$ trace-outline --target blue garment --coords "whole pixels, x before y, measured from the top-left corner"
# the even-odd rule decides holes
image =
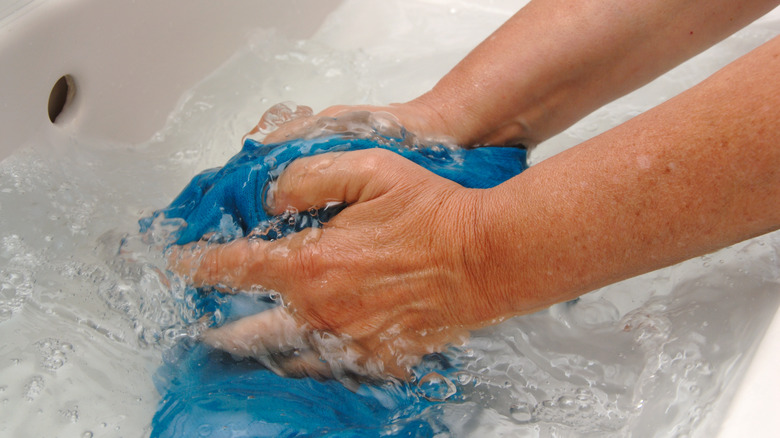
[[[372,139],[333,137],[304,140],[294,140],[286,143],[265,145],[252,140],[246,140],[243,149],[223,167],[207,170],[196,176],[168,207],[141,221],[142,232],[146,230],[155,218],[163,214],[167,219],[180,218],[186,222],[179,232],[176,243],[181,245],[200,239],[204,234],[226,230],[225,215],[232,219],[228,225],[234,225],[245,235],[254,228],[277,225],[264,239],[274,239],[291,231],[286,224],[275,224],[263,208],[265,190],[270,179],[276,177],[287,164],[297,158],[328,152],[381,148],[393,151],[441,176],[471,188],[491,188],[527,169],[525,149],[509,147],[486,147],[469,150],[465,149],[451,149],[440,146],[410,149],[398,144],[394,139],[382,137],[381,141]],[[319,213],[314,217],[305,211],[296,218],[294,230],[309,226],[317,226],[331,215],[337,213],[338,209]]]
[[[346,437],[431,437],[445,428],[424,411],[436,403],[426,399],[416,385],[404,383],[390,383],[379,386],[363,384],[355,393],[337,381],[319,381],[309,378],[286,378],[278,376],[251,359],[237,360],[204,344],[185,341],[166,353],[163,364],[154,375],[156,387],[163,397],[152,421],[151,438],[208,437],[216,438],[239,437],[298,437],[321,436]],[[274,305],[248,294],[231,296],[218,293],[203,295],[192,289],[190,295],[196,301],[195,318],[216,311],[235,317],[267,310]],[[423,365],[422,374],[434,369],[446,374],[447,362],[434,360]]]
[[[362,437],[389,436],[430,437],[447,429],[428,411],[436,405],[416,385],[405,383],[390,383],[379,386],[364,384],[354,393],[336,381],[320,382],[310,378],[295,379],[279,377],[253,360],[236,360],[226,354],[190,340],[182,342],[165,355],[163,364],[154,376],[162,400],[152,422],[151,437],[211,436],[292,437],[317,436]],[[400,145],[393,139],[351,139],[340,136],[267,145],[247,139],[242,150],[222,168],[208,170],[195,177],[170,206],[141,221],[142,231],[149,229],[155,217],[178,218],[185,221],[176,239],[179,245],[200,239],[205,233],[220,232],[228,239],[243,236],[256,227],[276,226],[275,230],[262,238],[275,238],[306,226],[318,226],[328,218],[328,212],[300,213],[293,227],[275,222],[263,209],[263,196],[269,180],[277,176],[285,166],[295,158],[333,151],[357,150],[377,147],[391,150],[436,173],[471,188],[485,188],[497,185],[527,168],[525,149],[488,147],[471,150],[436,147],[409,149]],[[217,324],[270,308],[272,304],[257,296],[243,295],[226,295],[190,290],[188,300],[194,306],[188,320],[193,321],[207,314],[216,315]],[[439,356],[437,360],[428,360],[415,370],[420,377],[433,369],[446,375],[447,360]],[[226,218],[237,228],[233,234],[225,231]]]

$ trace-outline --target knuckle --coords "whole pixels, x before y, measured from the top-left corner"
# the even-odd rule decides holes
[[[323,170],[329,167],[334,163],[336,156],[332,153],[325,153],[314,156],[299,158],[291,162],[282,173],[279,179],[280,187],[288,190],[299,185],[308,183],[312,181],[323,172]]]
[[[359,163],[364,170],[374,171],[382,169],[389,163],[396,161],[399,157],[397,154],[385,149],[377,148],[372,149],[368,149],[362,152],[362,156]]]

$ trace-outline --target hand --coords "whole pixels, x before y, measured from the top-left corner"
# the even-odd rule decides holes
[[[281,176],[273,196],[272,213],[320,207],[332,202],[349,204],[321,229],[308,229],[275,241],[240,239],[224,245],[190,245],[177,252],[172,261],[173,269],[189,277],[195,285],[220,285],[245,291],[260,286],[280,292],[285,305],[206,332],[203,341],[236,354],[267,359],[273,357],[272,366],[279,372],[337,378],[348,374],[406,378],[423,355],[443,350],[448,344],[464,342],[469,329],[483,326],[509,313],[495,297],[490,297],[478,267],[485,259],[476,230],[483,195],[490,190],[468,190],[388,151],[375,149],[353,152],[324,154],[293,161]]]
[[[386,106],[371,106],[367,105],[351,106],[332,106],[315,115],[311,108],[287,102],[275,105],[267,110],[255,127],[246,136],[252,136],[258,133],[266,135],[262,140],[265,144],[278,143],[294,139],[321,136],[325,130],[329,133],[355,132],[371,127],[383,135],[398,136],[402,125],[406,132],[423,141],[444,144],[460,144],[445,120],[433,106],[427,104],[423,98],[419,98],[414,101],[402,104],[393,104]]]

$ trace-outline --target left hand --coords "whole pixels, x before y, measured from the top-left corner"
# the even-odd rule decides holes
[[[326,377],[336,377],[352,374],[383,378],[389,376],[406,378],[423,355],[443,350],[448,344],[465,342],[469,329],[485,325],[511,312],[501,301],[489,296],[478,264],[487,261],[476,232],[482,196],[487,190],[470,190],[441,177],[389,151],[374,149],[341,153],[330,153],[294,160],[279,178],[270,209],[276,215],[288,209],[303,210],[335,202],[349,205],[320,229],[312,228],[272,241],[241,239],[222,245],[190,245],[178,250],[172,259],[173,269],[186,276],[196,285],[221,285],[244,291],[259,286],[280,292],[285,305],[205,332],[202,340],[214,346],[242,356],[273,357],[278,372]]]
[[[311,135],[322,135],[320,130],[324,128],[337,132],[352,132],[357,127],[371,126],[371,122],[368,118],[370,114],[378,115],[380,119],[384,119],[388,126],[379,127],[380,134],[387,134],[381,130],[390,128],[392,137],[397,134],[391,131],[402,128],[418,139],[428,143],[434,143],[467,145],[471,144],[452,134],[459,132],[460,124],[453,125],[434,108],[440,107],[427,101],[426,96],[422,96],[410,102],[382,106],[364,105],[339,105],[328,107],[314,116],[312,109],[306,106],[289,103],[281,103],[273,106],[264,114],[256,126],[246,136],[252,136],[259,133],[265,135],[262,141],[266,144],[278,143],[300,138],[306,138]]]

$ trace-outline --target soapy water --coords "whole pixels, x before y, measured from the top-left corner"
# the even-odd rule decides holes
[[[197,171],[221,164],[238,150],[241,138],[257,121],[257,114],[278,101],[295,100],[319,109],[334,103],[380,104],[412,97],[429,86],[494,26],[474,35],[468,46],[461,41],[472,20],[500,24],[510,11],[459,5],[457,9],[430,4],[405,19],[425,20],[427,14],[445,22],[439,28],[411,33],[423,42],[434,33],[444,39],[449,31],[458,44],[444,48],[419,44],[412,51],[351,48],[338,25],[350,8],[369,7],[347,2],[311,41],[290,42],[266,32],[185,96],[165,127],[145,145],[121,145],[71,138],[59,131],[44,132],[0,164],[0,388],[0,436],[144,436],[159,399],[151,380],[164,352],[197,334],[199,327],[184,283],[167,272],[162,249],[172,230],[161,226],[145,237],[138,234],[136,220],[167,204]],[[564,435],[705,436],[713,430],[757,342],[778,307],[780,234],[773,233],[697,259],[613,285],[542,312],[513,319],[473,333],[467,345],[447,353],[457,372],[423,376],[418,383],[418,393],[438,402],[422,414],[433,423],[445,425],[450,436],[559,436]],[[597,133],[687,87],[767,37],[777,20],[760,22],[651,85],[599,111],[535,151],[537,160]],[[412,37],[400,31],[387,40],[400,44]]]

